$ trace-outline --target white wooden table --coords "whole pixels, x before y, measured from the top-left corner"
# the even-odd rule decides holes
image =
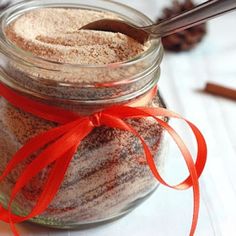
[[[196,123],[205,135],[208,145],[209,152],[207,165],[201,180],[201,208],[199,222],[196,235],[203,236],[236,236],[236,117],[236,102],[225,99],[203,94],[199,91],[203,89],[206,81],[213,81],[230,85],[236,87],[236,33],[235,29],[236,19],[236,13],[231,13],[210,23],[207,37],[202,44],[190,53],[174,54],[166,54],[162,67],[162,76],[160,84],[161,90],[170,109],[174,110]],[[140,236],[148,235],[153,236],[187,236],[191,222],[192,206],[192,191],[179,192],[160,187],[148,200],[129,215],[113,223],[89,230],[75,231],[61,231],[44,228],[26,223],[18,226],[19,232],[24,236],[37,235],[86,236],[127,236],[131,235]],[[177,152],[174,145],[170,145],[169,158],[167,169],[169,180],[176,180],[183,176],[182,172],[186,173],[183,162]],[[163,0],[134,1],[122,0],[123,2],[135,7],[153,18],[160,12],[161,7],[169,1]],[[0,236],[6,236],[11,235],[8,225],[0,222]],[[189,137],[189,146],[194,147]],[[185,131],[184,136],[188,137]]]

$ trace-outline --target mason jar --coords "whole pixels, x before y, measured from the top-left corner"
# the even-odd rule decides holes
[[[156,89],[160,75],[160,65],[163,55],[163,49],[160,39],[151,39],[147,50],[140,55],[128,61],[106,65],[96,65],[64,64],[51,61],[35,56],[15,46],[6,38],[5,29],[13,20],[29,11],[40,8],[70,8],[89,9],[95,11],[106,11],[114,13],[122,20],[131,22],[141,26],[152,24],[151,20],[140,12],[127,6],[110,1],[100,0],[39,0],[41,1],[21,2],[12,6],[3,12],[0,17],[1,24],[0,39],[0,79],[2,84],[13,91],[31,100],[72,111],[84,116],[89,115],[115,105],[123,105],[153,107],[165,107],[164,103]],[[44,212],[30,221],[43,225],[59,228],[74,228],[95,225],[116,219],[131,211],[151,195],[159,185],[146,161],[140,140],[131,133],[127,131],[101,126],[94,129],[81,143],[73,157],[68,168],[63,182],[55,198]],[[57,123],[43,119],[20,109],[9,103],[5,98],[0,97],[0,173],[2,173],[16,152],[34,137],[58,125]],[[166,146],[163,129],[151,118],[135,118],[127,120],[145,140],[149,147],[159,171],[163,170]],[[12,207],[14,213],[23,216],[30,212],[37,201],[52,167],[49,165],[29,182],[17,196]],[[3,206],[7,207],[11,190],[23,170],[37,157],[36,153],[16,167],[11,172],[0,185],[0,201]],[[67,78],[65,81],[60,78]]]

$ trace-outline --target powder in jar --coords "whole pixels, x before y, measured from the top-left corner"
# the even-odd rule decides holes
[[[145,161],[141,144],[131,133],[105,127],[99,127],[83,140],[68,169],[63,183],[57,195],[49,207],[39,218],[35,219],[36,222],[58,226],[63,224],[68,225],[83,224],[102,221],[122,215],[142,200],[156,188],[157,183]],[[118,63],[132,59],[144,52],[148,49],[148,45],[142,45],[127,36],[118,33],[78,30],[84,25],[95,20],[106,18],[119,18],[115,14],[86,10],[45,8],[28,12],[9,24],[5,32],[9,41],[16,46],[38,57],[56,62],[73,64],[106,65],[113,63]],[[64,82],[72,82],[84,83],[113,81],[119,78],[123,79],[144,70],[145,65],[141,64],[134,67],[120,70],[102,71],[80,69],[80,73],[61,73],[32,68],[17,62],[10,62],[8,66],[8,73],[13,77],[24,87],[45,94],[58,95],[62,98],[77,98],[82,95],[87,97],[88,89],[81,95],[76,89],[63,87],[55,90],[43,82],[50,80]],[[46,121],[11,106],[8,102],[0,98],[0,142],[1,150],[0,159],[2,164],[0,168],[0,173],[11,159],[15,152],[31,138],[57,124]],[[158,167],[162,167],[162,128],[151,119],[133,119],[127,121],[136,129],[149,145]],[[28,212],[35,204],[42,189],[51,167],[48,167],[32,180],[17,197],[16,208],[21,212]],[[21,171],[35,156],[32,156],[12,172],[1,187],[6,197]],[[147,106],[162,106],[157,96],[151,101],[147,101]],[[100,90],[100,95],[104,90]]]
[[[65,9],[53,9],[48,8],[31,11],[20,17],[8,26],[6,30],[6,34],[9,40],[19,47],[37,56],[50,60],[63,63],[96,65],[99,64],[103,65],[130,60],[146,50],[146,46],[139,43],[131,38],[120,33],[105,32],[85,30],[78,30],[83,26],[90,22],[105,18],[117,18],[115,14],[87,10]]]

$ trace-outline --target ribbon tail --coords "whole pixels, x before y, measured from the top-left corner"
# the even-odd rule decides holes
[[[49,205],[54,198],[58,191],[64,179],[67,170],[70,163],[82,140],[92,131],[93,127],[88,124],[84,123],[79,126],[79,127],[77,131],[80,135],[79,135],[77,143],[70,149],[68,151],[64,156],[56,161],[53,168],[47,181],[36,205],[32,211],[30,215],[27,216],[23,221],[34,217],[42,213]]]
[[[62,182],[69,164],[81,141],[92,131],[93,127],[89,119],[85,119],[84,121],[79,123],[75,129],[60,139],[61,144],[57,142],[56,147],[62,147],[65,151],[68,146],[68,151],[64,152],[65,153],[59,156],[55,155],[55,160],[51,160],[43,166],[38,166],[38,158],[40,159],[39,157],[31,163],[33,167],[33,172],[29,165],[21,176],[19,180],[12,191],[10,202],[7,210],[3,208],[0,209],[0,219],[11,224],[12,232],[17,232],[14,225],[16,223],[22,222],[29,219],[34,217],[42,213],[46,209],[57,193]],[[11,213],[11,205],[16,195],[22,188],[26,184],[30,181],[31,177],[36,175],[40,171],[48,164],[53,163],[51,162],[56,161],[50,173],[49,178],[45,184],[44,189],[31,213],[26,216],[21,216],[15,215]],[[50,152],[43,151],[45,153],[40,155],[46,158],[45,152],[50,156]],[[65,145],[64,141],[68,140],[67,144],[74,143],[72,146]],[[53,146],[54,145],[50,145],[46,150]],[[30,170],[32,173],[27,174]],[[37,168],[34,170],[35,167],[39,167]],[[76,140],[76,142],[72,140]],[[39,162],[43,162],[41,160]]]
[[[192,223],[190,231],[190,236],[194,235],[197,225],[199,213],[200,205],[200,191],[198,179],[200,176],[205,166],[206,160],[207,150],[205,140],[203,136],[196,126],[189,122],[184,119],[183,120],[187,122],[194,134],[197,141],[198,147],[198,151],[196,165],[195,165],[192,157],[188,149],[180,137],[173,128],[169,126],[166,122],[154,116],[148,112],[147,114],[152,117],[165,129],[166,129],[176,143],[184,158],[190,174],[188,178],[178,185],[176,186],[171,186],[168,184],[161,178],[161,183],[169,187],[177,189],[184,189],[188,188],[192,186],[193,188],[193,199],[194,197],[193,212]],[[149,165],[152,171],[159,181],[160,180],[160,176],[156,168],[154,160],[149,155],[145,155],[147,156]],[[164,115],[170,117],[171,115],[176,118],[182,118],[174,114],[170,114],[171,112],[162,109]]]
[[[174,140],[183,156],[189,171],[190,175],[186,180],[179,184],[173,187],[168,184],[164,181],[163,184],[169,187],[181,190],[186,189],[190,187],[193,187],[193,200],[194,198],[193,211],[192,224],[190,232],[190,235],[193,236],[197,226],[198,217],[199,213],[200,205],[200,191],[198,179],[199,177],[192,157],[188,149],[181,138],[176,132],[175,130],[162,120],[161,120],[157,118],[156,119],[161,125],[164,129],[166,129],[173,139]],[[157,171],[154,163],[151,160],[152,170],[153,172]]]
[[[76,151],[76,147],[75,147],[71,149],[64,155],[64,156],[55,163],[47,181],[44,187],[44,189],[36,205],[29,215],[26,217],[22,217],[11,213],[7,210],[2,208],[3,209],[0,209],[1,220],[11,224],[10,225],[12,231],[15,236],[19,236],[19,234],[15,226],[16,223],[19,223],[34,217],[42,213],[49,205],[54,198],[57,193],[60,186],[64,178],[64,176],[72,158],[75,151]],[[56,178],[54,177],[57,176]]]
[[[44,150],[32,163],[28,165],[22,173],[14,187],[12,191],[10,199],[8,209],[10,213],[10,211],[11,205],[16,196],[27,183],[42,170],[58,159],[62,157],[67,151],[76,146],[77,148],[81,141],[81,140],[89,134],[93,128],[90,124],[90,123],[89,119],[87,119],[82,122],[78,122],[80,123],[75,127],[73,131],[69,132],[63,136]]]

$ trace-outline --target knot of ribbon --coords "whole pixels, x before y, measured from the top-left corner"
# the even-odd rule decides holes
[[[92,123],[94,127],[99,127],[103,124],[101,123],[102,119],[102,112],[98,112],[90,116],[90,120]]]
[[[205,139],[197,127],[192,123],[173,112],[163,108],[133,107],[126,105],[117,105],[106,108],[101,111],[88,116],[81,116],[73,112],[57,107],[45,104],[31,99],[16,92],[4,85],[0,83],[0,95],[6,99],[12,105],[24,111],[46,120],[56,122],[57,126],[32,138],[21,148],[16,153],[6,167],[0,178],[0,182],[4,180],[9,174],[15,168],[31,155],[37,153],[37,157],[23,169],[15,184],[11,190],[8,206],[4,208],[0,203],[0,220],[10,224],[14,235],[19,235],[14,224],[28,220],[39,215],[45,211],[52,201],[57,193],[63,181],[67,169],[82,140],[90,134],[95,127],[105,126],[130,132],[139,139],[142,146],[147,163],[154,177],[162,184],[172,189],[183,190],[193,187],[193,200],[194,198],[192,223],[190,235],[193,236],[197,225],[200,202],[199,179],[206,163],[207,149]],[[179,184],[174,186],[170,185],[162,178],[157,169],[154,159],[148,146],[142,136],[125,120],[133,118],[152,118],[169,133],[177,145],[186,163],[189,172],[189,176]],[[12,205],[18,193],[38,174],[50,165],[51,167],[47,180],[44,184],[43,189],[35,205],[29,214],[23,216],[17,215],[12,212]],[[192,131],[196,139],[197,145],[197,151],[196,162],[182,139],[178,134],[162,117],[176,118],[185,121]]]

